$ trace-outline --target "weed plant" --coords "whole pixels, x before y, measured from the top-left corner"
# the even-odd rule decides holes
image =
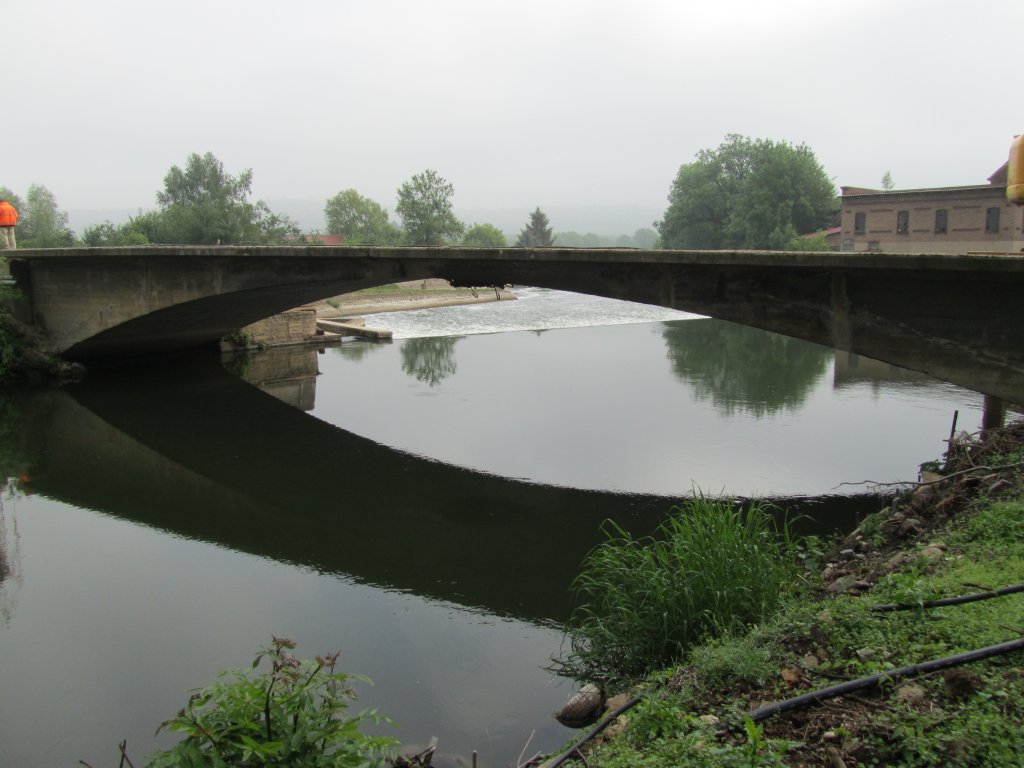
[[[684,658],[691,647],[709,637],[740,631],[761,620],[776,607],[794,577],[796,560],[786,524],[779,526],[764,504],[753,502],[745,510],[730,503],[699,496],[672,512],[653,537],[636,539],[610,520],[602,526],[606,539],[586,556],[580,574],[573,582],[576,604],[567,632],[572,654],[554,664],[558,673],[602,683],[636,677]]]
[[[347,713],[349,701],[356,697],[349,683],[368,680],[334,670],[338,653],[310,660],[296,658],[290,651],[296,646],[290,640],[274,637],[272,645],[259,654],[253,664],[254,671],[265,658],[271,669],[258,674],[235,671],[223,673],[217,682],[193,694],[186,707],[160,727],[185,734],[185,738],[174,747],[151,757],[150,768],[192,767],[217,768],[275,765],[309,768],[382,768],[398,743],[392,738],[368,736],[359,730],[365,725],[389,721],[370,709],[353,715]]]

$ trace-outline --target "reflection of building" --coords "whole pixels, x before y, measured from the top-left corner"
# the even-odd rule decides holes
[[[919,252],[961,254],[978,251],[1001,252],[1021,252],[1024,248],[1024,207],[1010,203],[1006,198],[1007,168],[1006,163],[990,177],[987,185],[885,191],[843,186],[841,201],[842,251],[880,251],[894,253],[912,253]]]

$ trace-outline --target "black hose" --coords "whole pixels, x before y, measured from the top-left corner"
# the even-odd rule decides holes
[[[746,715],[755,723],[781,713],[810,706],[836,697],[874,686],[885,680],[893,680],[921,675],[1024,649],[1024,638],[976,650],[879,673],[814,691],[751,711]],[[548,768],[558,768],[575,755],[581,747],[595,737],[620,715],[640,702],[641,697],[634,697],[607,716],[582,738],[548,764]],[[723,734],[737,726],[722,725],[717,729],[719,734]]]
[[[892,680],[920,675],[1024,649],[1024,638],[997,645],[913,665],[857,679],[808,693],[763,707],[748,713],[748,717],[757,722],[780,713],[809,706],[835,697],[874,686],[885,680]]]
[[[579,748],[591,740],[622,714],[634,706],[641,701],[641,697],[634,697],[608,715],[589,732],[566,751],[561,754],[548,764],[547,768],[557,768],[562,765],[569,759],[578,752]]]
[[[937,607],[962,604],[998,597],[1015,593],[1024,592],[1024,585],[1017,585],[993,591],[931,601],[926,601],[919,605],[909,604],[885,604],[873,606],[868,610],[875,612],[884,612]]]

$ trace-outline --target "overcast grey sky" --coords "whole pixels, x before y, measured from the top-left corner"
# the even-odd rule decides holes
[[[167,170],[193,153],[213,152],[233,175],[252,167],[255,198],[325,198],[351,187],[394,211],[396,187],[414,174],[431,167],[454,184],[456,206],[473,209],[577,204],[623,204],[662,207],[677,168],[731,133],[808,144],[837,185],[876,186],[887,169],[899,188],[982,183],[1006,158],[1012,136],[1024,131],[1020,37],[1024,32],[1023,0],[862,0],[853,4],[816,0],[630,0],[518,0],[512,2],[481,0],[202,0],[2,0],[5,102],[0,182],[23,196],[31,182],[48,186],[62,208],[152,208]]]

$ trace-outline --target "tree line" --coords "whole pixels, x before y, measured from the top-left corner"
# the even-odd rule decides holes
[[[664,217],[652,226],[617,238],[571,232],[554,232],[547,215],[537,206],[511,245],[533,247],[620,247],[694,249],[823,249],[824,239],[807,237],[831,225],[838,208],[834,185],[809,147],[730,134],[718,148],[699,151],[694,162],[681,165],[671,185]],[[32,184],[24,199],[1,185],[0,193],[19,210],[18,240],[21,247],[110,246],[157,244],[290,244],[307,241],[294,219],[274,212],[262,201],[251,201],[252,169],[233,176],[213,154],[190,154],[183,167],[171,166],[156,197],[158,208],[138,214],[119,226],[108,221],[85,229],[79,239],[68,227],[68,214],[60,210],[53,194],[42,185]],[[491,223],[462,223],[453,212],[454,185],[429,168],[406,181],[397,189],[396,222],[380,204],[350,187],[325,201],[326,234],[342,236],[351,245],[397,245],[503,247],[510,245],[505,234]],[[316,244],[318,232],[308,239]]]

